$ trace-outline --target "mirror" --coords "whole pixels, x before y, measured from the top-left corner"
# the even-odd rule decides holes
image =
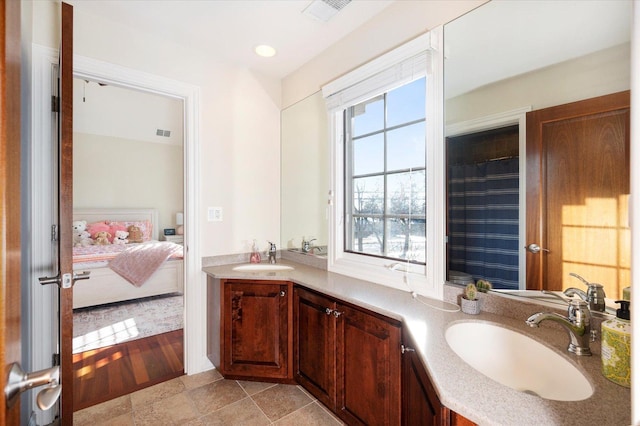
[[[281,245],[285,249],[302,251],[304,241],[310,242],[308,252],[322,256],[327,254],[328,232],[328,207],[329,173],[328,116],[324,99],[320,91],[283,110],[281,114]]]
[[[509,266],[515,273],[503,287],[525,295],[525,221],[526,217],[524,176],[521,171],[526,170],[524,117],[526,112],[628,90],[630,86],[630,53],[631,1],[578,1],[528,2],[490,1],[444,26],[444,52],[445,134],[447,138],[447,165],[461,162],[458,146],[463,146],[462,151],[479,155],[478,151],[487,151],[485,158],[472,157],[469,162],[505,163],[503,173],[511,178],[509,189],[515,196],[507,202],[516,205],[508,219],[511,256]],[[457,270],[451,258],[453,220],[448,220],[449,245],[447,254],[449,259],[448,269]],[[467,277],[461,274],[448,280],[462,284]],[[614,300],[622,297],[620,285],[620,294],[606,294]],[[577,280],[574,287],[587,289]],[[469,135],[485,131],[474,139]],[[502,214],[506,209],[498,207]]]

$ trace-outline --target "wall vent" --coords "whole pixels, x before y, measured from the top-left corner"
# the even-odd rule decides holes
[[[171,132],[172,131],[168,130],[157,129],[156,132],[156,136],[170,137]]]
[[[334,16],[351,2],[353,0],[314,0],[310,5],[303,10],[303,14],[319,21],[326,22]]]

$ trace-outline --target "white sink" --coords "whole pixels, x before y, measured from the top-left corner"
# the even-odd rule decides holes
[[[286,265],[272,264],[245,264],[243,265],[237,266],[232,269],[235,271],[240,271],[263,272],[268,272],[287,271],[295,269],[290,266]]]
[[[593,388],[587,378],[569,361],[548,347],[523,334],[494,324],[477,322],[462,322],[451,325],[445,332],[446,341],[455,353],[473,368],[490,378],[502,384],[523,392],[536,395],[546,399],[562,401],[579,401],[589,398],[593,393]]]

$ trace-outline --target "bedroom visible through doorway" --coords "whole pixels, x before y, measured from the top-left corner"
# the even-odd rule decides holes
[[[74,243],[74,271],[91,271],[91,279],[77,283],[74,289],[74,354],[183,329],[184,324],[184,272],[182,246],[184,241],[181,231],[184,225],[185,212],[184,101],[180,99],[77,77],[74,81],[74,233],[77,237]],[[113,268],[114,261],[136,253],[142,257],[122,261],[123,268]]]

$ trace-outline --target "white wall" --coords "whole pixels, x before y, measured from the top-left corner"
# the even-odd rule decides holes
[[[282,103],[284,108],[318,91],[323,85],[410,40],[438,26],[446,23],[486,2],[486,0],[460,0],[456,1],[442,0],[421,1],[417,0],[404,0],[393,3],[380,14],[285,78],[282,82]]]
[[[280,82],[254,75],[248,70],[225,65],[216,60],[215,49],[204,52],[173,43],[170,39],[162,40],[148,36],[130,28],[76,11],[74,18],[74,54],[92,58],[195,85],[201,88],[200,146],[201,192],[189,195],[200,197],[201,212],[197,212],[200,221],[201,255],[208,256],[249,251],[249,242],[256,238],[266,249],[266,239],[279,242],[280,192],[280,140],[279,125],[280,103]],[[58,6],[50,1],[35,1],[34,5],[34,42],[56,48],[58,44],[57,34]],[[206,206],[223,206],[224,222],[206,222]]]
[[[446,100],[446,124],[452,124],[528,106],[535,110],[626,90],[630,89],[630,44],[624,44],[516,77],[485,86],[471,92]]]
[[[180,146],[74,132],[74,152],[73,161],[74,185],[73,190],[74,208],[157,208],[159,229],[153,229],[156,238],[161,235],[164,228],[175,228],[175,213],[183,211],[183,152]]]

